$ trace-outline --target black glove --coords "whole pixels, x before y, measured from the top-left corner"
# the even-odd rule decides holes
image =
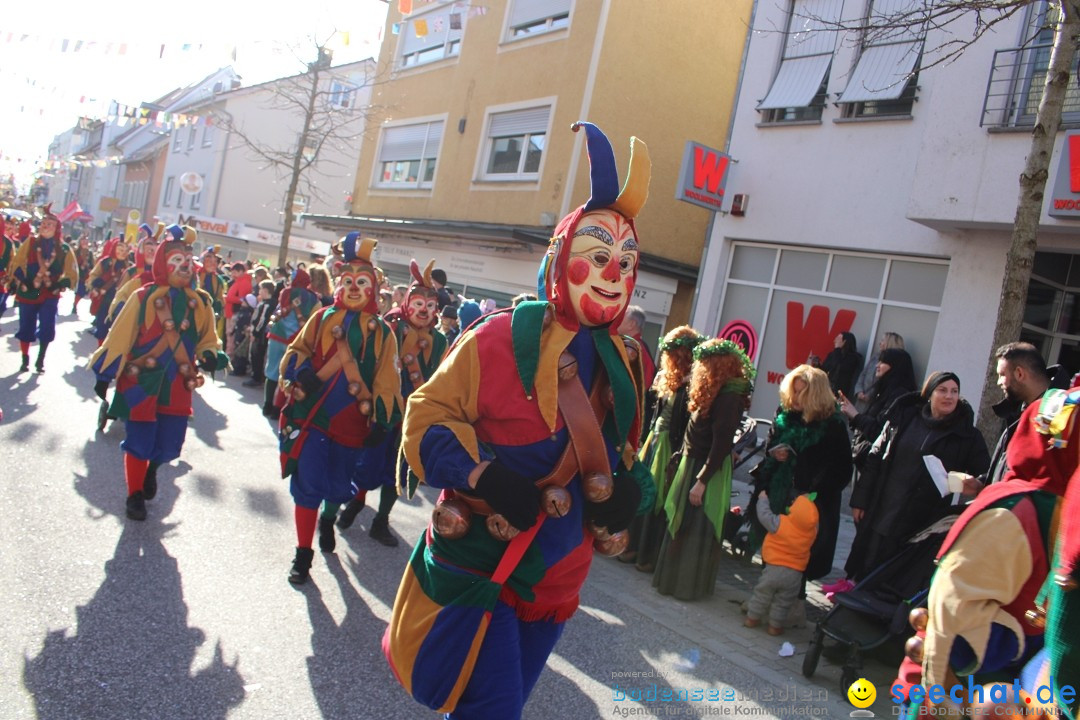
[[[616,474],[613,479],[614,489],[611,497],[606,501],[599,503],[586,503],[588,515],[597,526],[606,528],[609,533],[615,533],[627,529],[636,514],[641,498],[641,491],[634,479],[626,475]]]
[[[106,394],[110,384],[109,381],[103,380],[98,380],[94,386],[94,392],[102,401],[106,400]]]
[[[208,372],[214,372],[217,368],[217,359],[216,355],[210,351],[205,351],[199,364],[202,368]]]
[[[316,395],[321,389],[323,384],[313,369],[309,367],[304,367],[296,373],[296,379],[305,393],[309,395]]]
[[[488,502],[495,511],[503,515],[512,526],[522,531],[527,530],[536,522],[540,507],[542,493],[533,481],[496,462],[492,462],[479,476],[475,488],[475,493]]]
[[[371,424],[368,434],[363,442],[363,447],[368,448],[378,446],[384,442],[388,433],[386,427],[380,424]]]

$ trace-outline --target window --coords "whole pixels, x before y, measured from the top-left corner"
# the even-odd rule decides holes
[[[200,188],[197,192],[189,194],[191,195],[189,207],[192,210],[201,210],[201,198],[203,189],[205,182],[205,178],[201,176],[204,182],[200,184]]]
[[[432,188],[438,154],[445,121],[439,120],[384,128],[378,160],[376,186],[392,188]]]
[[[910,116],[916,96],[918,67],[923,44],[922,28],[883,28],[878,31],[870,31],[864,40],[858,61],[838,102],[842,104],[844,117],[852,118],[861,117]],[[904,17],[906,13],[919,13],[923,7],[921,0],[873,0],[867,24],[872,27],[877,20],[884,27],[894,18]]]
[[[172,151],[175,153],[181,151],[183,146],[183,141],[180,130],[176,129],[174,131]]]
[[[189,134],[188,136],[187,149],[191,150],[196,146],[197,127],[193,125],[189,127]]]
[[[334,80],[330,83],[330,90],[328,98],[328,102],[331,107],[346,109],[354,107],[356,87]]]
[[[507,31],[507,39],[530,37],[560,29],[567,28],[569,24],[571,0],[512,0]]]
[[[812,120],[820,120],[825,105],[829,72],[836,40],[834,25],[840,18],[843,0],[793,0],[781,62],[770,89],[757,108],[762,114],[762,121],[767,123]]]
[[[203,129],[202,147],[211,147],[213,143],[216,128],[210,122],[208,117]]]
[[[464,6],[454,5],[436,9],[419,16],[412,17],[402,24],[399,48],[399,67],[404,68],[416,66],[459,55],[465,17]]]
[[[531,180],[539,178],[539,171],[548,129],[551,106],[495,113],[489,116],[486,149],[483,164],[482,178],[490,180]]]
[[[162,205],[166,207],[170,206],[170,199],[173,194],[176,185],[174,176],[170,176],[166,180],[165,190],[163,194]]]

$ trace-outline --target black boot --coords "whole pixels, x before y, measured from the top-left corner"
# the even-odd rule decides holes
[[[388,524],[388,515],[377,514],[372,523],[369,533],[371,538],[388,547],[396,547],[399,543],[396,537],[390,532]]]
[[[297,547],[295,557],[288,578],[289,582],[295,585],[305,584],[310,577],[309,573],[314,555],[313,549]]]
[[[140,490],[131,494],[126,501],[126,516],[130,519],[138,521],[145,521],[147,517],[144,492]]]
[[[264,398],[262,412],[265,417],[276,418],[279,414],[279,410],[274,405],[274,399],[277,383],[266,378],[264,385]]]
[[[97,425],[97,429],[100,433],[104,431],[109,418],[108,413],[108,402],[103,400],[99,409]]]
[[[334,552],[336,545],[336,540],[334,530],[335,515],[322,515],[319,519],[318,527],[319,535],[319,547],[324,552]]]
[[[159,464],[152,461],[148,464],[144,482],[143,493],[146,500],[151,500],[156,496],[158,484],[156,475]]]
[[[20,372],[25,372],[29,371],[29,363],[30,365],[29,355],[24,353],[22,356],[22,363],[20,368]]]
[[[342,510],[337,520],[337,527],[344,530],[350,528],[359,512],[365,507],[365,503],[353,497],[345,506]]]
[[[40,373],[44,373],[44,359],[47,349],[49,343],[39,343],[39,350],[35,365],[36,372]]]

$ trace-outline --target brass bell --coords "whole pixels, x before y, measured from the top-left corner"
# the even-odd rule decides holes
[[[194,377],[195,385],[198,388],[203,386],[205,382],[205,377],[201,374],[199,374]]]
[[[160,297],[155,298],[154,303],[155,308],[160,309],[165,308],[165,301],[164,297]]]
[[[279,319],[277,315],[276,314],[272,314],[269,318],[269,322],[272,324],[276,324],[277,323]]]
[[[186,331],[190,326],[190,322],[186,318],[181,321],[180,326],[181,331]]]
[[[306,398],[306,394],[300,386],[299,384],[295,384],[292,389],[291,395],[295,401],[302,402]]]
[[[347,390],[348,394],[355,397],[360,391],[361,387],[360,382],[349,382],[347,386]]]
[[[331,330],[331,334],[333,338],[339,340],[344,337],[344,331],[341,325],[335,325]]]
[[[138,375],[140,371],[139,365],[132,364],[128,364],[125,369],[125,372],[129,375],[134,377]]]
[[[154,369],[157,365],[157,360],[153,357],[146,357],[144,360],[144,366],[148,369]]]
[[[372,409],[372,405],[370,400],[364,399],[366,400],[361,400],[358,404],[360,412],[364,415],[370,416]]]
[[[368,322],[368,328],[370,331],[374,331],[378,326],[377,320],[371,319]]]
[[[928,623],[928,612],[926,608],[916,607],[911,610],[908,617],[909,623],[914,630],[919,631],[925,631]]]
[[[452,540],[463,537],[469,530],[472,512],[468,506],[458,499],[450,498],[439,502],[434,509],[432,515],[432,524],[434,529],[441,537]]]
[[[627,531],[622,531],[609,535],[605,540],[594,540],[594,550],[601,555],[609,557],[619,555],[625,551],[629,544],[629,535]]]
[[[560,380],[569,380],[575,377],[578,371],[576,358],[570,353],[565,352],[560,355],[558,366],[558,376]]]
[[[187,362],[178,364],[178,372],[183,375],[187,376],[191,374],[191,365]]]
[[[406,354],[402,356],[402,360],[406,365],[410,364],[415,361],[415,356],[411,354]]]
[[[639,354],[636,345],[630,343],[626,343],[625,347],[627,355],[628,360],[632,363],[636,361]]]
[[[197,300],[193,298],[194,299],[189,299],[188,303],[187,303],[189,308],[194,309],[197,307]]]
[[[551,517],[563,517],[569,512],[572,502],[571,494],[563,487],[554,485],[544,488],[542,495],[542,506],[546,514]]]
[[[1025,613],[1025,618],[1028,623],[1034,627],[1041,630],[1046,626],[1046,613],[1044,609],[1036,606],[1036,608],[1027,610]]]
[[[175,321],[171,319],[167,319],[162,323],[163,327],[166,331],[173,331],[176,326]]]
[[[909,638],[905,643],[905,654],[913,663],[921,664],[923,659],[924,651],[924,639],[916,635]]]
[[[196,386],[196,381],[192,378],[187,378],[184,383],[187,390],[194,390]]]
[[[599,472],[592,472],[582,479],[582,489],[585,499],[590,502],[598,503],[603,502],[609,499],[613,493],[614,485],[612,477]]]
[[[1078,585],[1077,579],[1071,575],[1059,574],[1055,574],[1055,582],[1063,591],[1068,592],[1075,590]]]
[[[418,372],[413,372],[409,374],[409,376],[410,380],[414,382],[414,383],[421,379],[421,374]]]
[[[509,523],[503,515],[499,514],[492,514],[487,517],[486,524],[487,530],[495,539],[503,541],[509,541],[519,534],[519,530]]]
[[[597,526],[594,521],[590,521],[587,528],[590,534],[598,541],[604,541],[610,539],[611,535],[605,527]]]

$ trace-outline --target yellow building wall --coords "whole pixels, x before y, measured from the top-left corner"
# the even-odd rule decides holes
[[[675,188],[685,143],[691,139],[723,150],[733,104],[752,0],[708,1],[679,6],[648,0],[575,0],[569,30],[558,39],[500,43],[507,11],[507,0],[489,0],[486,15],[466,17],[460,57],[393,73],[399,39],[390,26],[403,20],[393,3],[389,9],[373,103],[384,110],[374,123],[446,114],[433,190],[379,190],[371,186],[380,133],[371,125],[359,159],[353,213],[359,215],[430,218],[540,226],[542,212],[558,219],[566,209],[565,186],[575,152],[579,153],[568,209],[583,203],[589,196],[589,167],[583,144],[568,128],[577,119],[587,119],[601,126],[613,144],[621,179],[626,174],[631,133],[647,141],[653,163],[650,199],[638,223],[644,251],[694,266],[700,263],[710,211],[675,199]],[[475,182],[488,107],[551,97],[557,97],[539,183]],[[603,42],[591,97],[584,98],[591,60],[600,30]],[[421,17],[428,6],[418,5],[412,17]],[[601,26],[603,8],[609,9]]]

